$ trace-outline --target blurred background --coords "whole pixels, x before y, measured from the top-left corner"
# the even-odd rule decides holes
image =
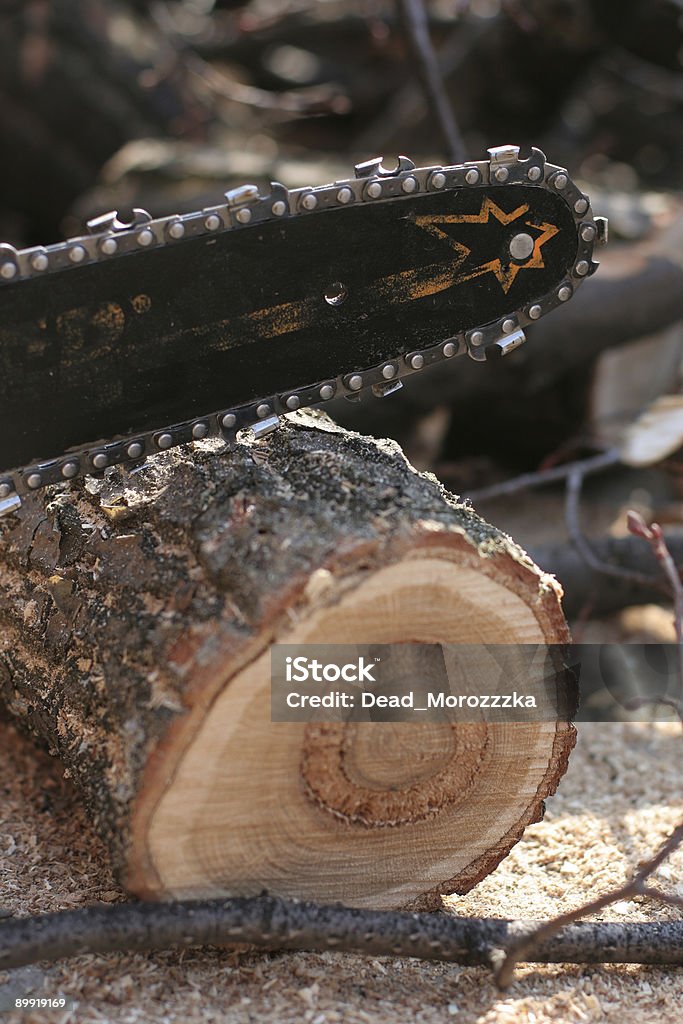
[[[669,595],[645,541],[627,533],[626,508],[663,523],[683,564],[683,202],[683,0],[209,0],[3,0],[0,4],[0,237],[18,246],[46,243],[83,232],[85,220],[105,211],[144,207],[153,215],[185,212],[220,202],[226,189],[251,181],[266,189],[272,179],[293,187],[347,178],[361,159],[405,153],[421,165],[484,158],[488,146],[512,143],[543,148],[551,162],[565,165],[593,199],[593,210],[610,218],[611,240],[600,270],[572,302],[528,330],[528,344],[505,360],[484,367],[462,358],[417,375],[391,399],[335,403],[331,413],[347,427],[397,439],[417,468],[432,470],[449,489],[471,497],[478,511],[511,534],[564,583],[577,640],[674,639]]]

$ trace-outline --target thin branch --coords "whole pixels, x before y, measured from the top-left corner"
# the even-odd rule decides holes
[[[345,114],[349,112],[351,105],[349,98],[338,89],[327,85],[314,86],[303,89],[273,92],[232,80],[195,54],[186,54],[183,58],[183,64],[187,71],[199,79],[212,96],[217,96],[239,104],[247,105],[253,108],[304,116],[313,116],[323,114]]]
[[[628,883],[546,923],[514,944],[500,960],[495,979],[501,989],[509,986],[513,980],[516,964],[530,955],[538,944],[548,941],[569,925],[573,925],[583,917],[599,912],[617,901],[640,895],[671,906],[683,907],[683,900],[646,883],[665,860],[683,843],[683,821],[674,830],[655,855],[642,864]],[[683,584],[671,553],[668,548],[659,524],[653,523],[649,527],[638,513],[629,510],[627,517],[629,532],[647,541],[663,569],[674,598],[675,624],[679,656],[679,698],[676,702],[666,698],[653,698],[652,703],[673,707],[683,725]],[[577,505],[570,510],[574,516],[578,516],[578,500],[580,495],[581,477],[578,472],[569,477],[568,486]],[[633,703],[646,703],[645,699]]]
[[[572,963],[650,963],[683,965],[683,921],[648,923],[584,923],[558,929],[532,922],[458,917],[442,914],[375,911],[284,900],[266,896],[220,900],[159,903],[134,903],[92,907],[0,922],[0,970],[86,954],[245,943],[268,949],[333,950],[376,956],[398,956],[492,966],[507,948],[532,950],[537,962]]]
[[[640,867],[629,882],[591,901],[572,911],[567,912],[545,923],[512,945],[502,959],[496,973],[496,981],[500,988],[506,988],[513,982],[515,967],[519,962],[532,959],[536,946],[547,942],[555,937],[570,925],[574,925],[582,918],[599,912],[618,901],[632,898],[637,895],[647,895],[668,903],[676,900],[646,885],[646,880],[676,848],[683,844],[683,823],[680,823],[660,848],[656,855]],[[606,957],[608,950],[603,951]]]
[[[629,530],[633,535],[641,537],[647,541],[661,566],[670,587],[674,603],[674,623],[678,647],[679,665],[679,718],[681,715],[680,708],[683,704],[683,585],[677,568],[666,542],[661,526],[657,523],[652,523],[649,527],[640,514],[632,510],[627,513],[627,522]]]
[[[664,904],[683,909],[683,898],[663,891],[655,887],[648,886],[643,889],[641,894],[646,897],[655,900]]]
[[[462,163],[466,158],[466,149],[449,97],[446,91],[437,56],[430,36],[428,19],[423,0],[397,0],[398,8],[417,62],[420,76],[429,106],[434,112],[438,121],[446,148],[448,160],[452,163]]]
[[[620,452],[616,449],[610,449],[590,457],[554,467],[526,473],[491,486],[467,493],[463,495],[474,503],[518,493],[525,490],[548,485],[552,483],[565,480],[574,472],[579,471],[585,476],[602,471],[620,464]],[[444,474],[441,467],[437,466],[434,472],[443,480]]]
[[[604,574],[642,585],[652,585],[652,578],[646,575],[629,570],[601,561],[595,554],[580,526],[580,501],[584,477],[585,475],[580,465],[576,462],[567,477],[565,508],[565,518],[570,538],[588,566],[594,570]]]

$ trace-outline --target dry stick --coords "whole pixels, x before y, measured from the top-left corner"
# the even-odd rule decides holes
[[[646,880],[683,841],[683,822],[674,831],[655,856],[641,867],[629,882],[591,901],[572,911],[567,912],[542,925],[512,945],[504,957],[496,973],[496,982],[500,988],[507,988],[513,980],[515,967],[520,961],[535,959],[532,955],[537,943],[542,944],[547,942],[570,925],[574,925],[581,918],[599,912],[617,901],[631,898],[636,895],[645,895],[675,906],[680,902],[677,897],[669,895],[646,885]],[[609,949],[604,949],[604,962],[613,962],[608,959]]]
[[[303,116],[312,116],[322,114],[344,114],[349,112],[351,104],[349,98],[338,89],[326,85],[314,86],[305,89],[274,92],[231,80],[197,55],[184,55],[183,61],[185,68],[200,81],[213,96],[219,96],[232,102],[249,106],[254,108]]]
[[[581,472],[583,477],[620,464],[621,458],[618,449],[608,449],[608,450],[582,460],[578,460],[548,469],[529,472],[487,487],[464,494],[473,503],[518,493],[524,490],[543,486],[567,479],[573,472]],[[443,479],[444,474],[438,465],[435,469],[436,475]]]
[[[575,463],[567,477],[565,508],[565,518],[570,538],[586,562],[593,570],[641,585],[650,586],[655,582],[652,577],[603,562],[597,558],[582,530],[580,524],[580,500],[584,477],[584,473],[580,463]]]
[[[657,523],[653,523],[648,527],[641,515],[634,511],[629,511],[627,515],[628,528],[631,533],[648,541],[653,552],[660,564],[668,581],[674,601],[674,622],[678,647],[680,690],[678,708],[678,715],[683,723],[683,585],[677,568],[665,540],[661,526]]]
[[[578,908],[555,918],[513,944],[501,958],[496,973],[496,981],[500,988],[506,988],[513,980],[516,963],[528,958],[537,944],[547,941],[568,926],[574,925],[581,918],[598,912],[617,901],[642,895],[667,905],[683,907],[683,900],[647,884],[647,880],[670,854],[683,843],[683,822],[675,829],[653,858],[644,863],[628,883]],[[647,540],[661,565],[668,580],[674,597],[675,624],[679,653],[679,698],[676,703],[664,697],[651,701],[674,707],[683,726],[683,585],[659,524],[653,523],[649,528],[638,513],[631,511],[627,515],[627,523],[630,532]],[[581,477],[578,473],[568,477],[568,496],[571,490],[575,504],[571,510],[574,517],[578,517],[578,499],[580,495]]]
[[[413,124],[424,114],[426,105],[423,89],[411,79],[393,93],[390,102],[383,107],[380,115],[371,119],[354,140],[351,148],[354,152],[381,151],[387,142],[401,134],[404,124]],[[477,18],[466,23],[457,22],[449,38],[437,53],[438,66],[441,77],[444,81],[456,72],[470,56],[482,38],[490,31],[498,16],[487,19]]]
[[[247,943],[270,949],[333,950],[376,956],[402,956],[486,966],[500,960],[506,947],[532,936],[535,961],[559,963],[638,963],[683,965],[683,921],[656,923],[586,923],[572,925],[537,941],[538,923],[411,913],[373,911],[284,900],[265,896],[220,900],[99,906],[20,919],[0,924],[0,971],[42,961],[86,954],[218,944]]]
[[[399,11],[417,61],[420,75],[429,105],[433,108],[440,126],[447,151],[448,160],[453,164],[462,163],[466,158],[466,149],[451,103],[445,88],[437,56],[430,36],[428,19],[423,0],[397,0]]]

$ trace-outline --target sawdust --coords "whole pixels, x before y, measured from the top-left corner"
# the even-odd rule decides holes
[[[1,1015],[6,1024],[36,1020],[51,1024],[199,1022],[309,1024],[387,1024],[395,1022],[477,1024],[533,1024],[601,1022],[679,1024],[683,1005],[683,971],[631,966],[581,967],[524,966],[515,987],[504,996],[496,991],[487,970],[406,960],[370,959],[340,954],[255,954],[209,947],[180,953],[91,955],[43,968],[43,995],[64,994],[76,1002],[73,1010]],[[545,821],[531,827],[507,860],[470,895],[449,900],[455,912],[472,915],[544,917],[574,906],[621,881],[630,867],[651,851],[683,813],[680,732],[674,725],[581,724],[579,742],[558,795],[549,802]],[[78,797],[51,757],[38,753],[6,723],[0,722],[0,913],[25,914],[124,899],[107,868],[105,852],[83,814]],[[608,909],[601,917],[620,921],[679,917],[681,912],[632,900]],[[660,886],[683,896],[683,852],[679,851],[655,876]],[[36,983],[33,975],[12,972],[15,985]]]

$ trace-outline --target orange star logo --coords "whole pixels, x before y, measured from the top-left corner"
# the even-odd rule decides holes
[[[451,237],[441,226],[448,224],[485,224],[493,217],[505,226],[521,219],[524,227],[528,227],[539,233],[535,239],[532,253],[524,263],[509,262],[504,264],[500,258],[488,260],[473,270],[454,279],[453,285],[490,273],[494,275],[507,295],[520,270],[541,268],[545,266],[542,254],[543,245],[559,231],[558,226],[545,222],[537,223],[522,219],[529,211],[528,204],[522,204],[510,213],[503,211],[489,196],[485,196],[478,214],[419,215],[414,218],[417,226],[444,241],[457,252],[461,260],[471,252],[468,248]]]

